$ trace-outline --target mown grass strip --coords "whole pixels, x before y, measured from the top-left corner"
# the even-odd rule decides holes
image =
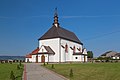
[[[49,69],[54,71],[55,72],[64,76],[67,78],[69,78],[71,80],[120,80],[119,75],[120,77],[120,71],[119,73],[120,67],[120,63],[78,63],[76,64],[54,64],[54,69],[51,68],[52,64],[46,65],[45,67]],[[73,77],[71,77],[69,76],[70,72],[70,69],[74,70],[73,71]]]
[[[22,63],[21,67],[20,65],[18,70],[18,67],[19,63],[14,63],[12,64],[6,63],[2,64],[0,64],[0,80],[11,80],[10,77],[11,71],[13,71],[14,75],[16,80],[21,80],[22,78],[23,71],[23,67],[24,67]]]

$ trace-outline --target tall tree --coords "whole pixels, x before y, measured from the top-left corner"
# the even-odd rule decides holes
[[[87,54],[88,58],[93,58],[93,52],[91,51],[87,51]]]

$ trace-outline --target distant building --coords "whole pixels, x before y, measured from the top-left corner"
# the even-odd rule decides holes
[[[120,59],[120,53],[118,53],[114,51],[110,51],[106,52],[99,57],[102,57],[104,58],[107,57],[114,59]]]
[[[109,52],[105,52],[105,53],[100,56],[102,57],[112,57],[116,54],[118,53],[114,51],[107,51]]]
[[[38,39],[39,43],[39,47],[38,47],[31,53],[27,55],[26,56],[26,62],[87,62],[87,52],[85,48],[83,48],[83,44],[77,37],[74,33],[61,27],[60,26],[58,22],[58,17],[57,10],[54,15],[54,22],[52,26],[43,36]]]
[[[114,55],[113,58],[114,59],[120,59],[120,53],[118,53]]]

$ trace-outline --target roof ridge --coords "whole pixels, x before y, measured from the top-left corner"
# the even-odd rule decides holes
[[[72,31],[70,31],[62,27],[61,28],[72,33],[75,33]]]

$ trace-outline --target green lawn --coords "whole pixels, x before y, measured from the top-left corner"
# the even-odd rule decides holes
[[[51,67],[52,65],[50,64],[45,66],[48,68],[56,72],[57,73],[58,73],[66,77],[67,78],[69,78],[71,80],[120,80],[120,63],[76,63],[72,64],[54,64],[55,69],[52,69]],[[73,77],[71,78],[69,77],[70,69],[73,69]]]
[[[23,65],[19,68],[21,69],[17,69],[17,65],[20,63],[16,64],[18,63],[9,64],[7,63],[1,64],[0,62],[0,80],[12,80],[10,79],[10,75],[11,71],[13,71],[16,78],[16,80],[21,80],[23,71]]]

